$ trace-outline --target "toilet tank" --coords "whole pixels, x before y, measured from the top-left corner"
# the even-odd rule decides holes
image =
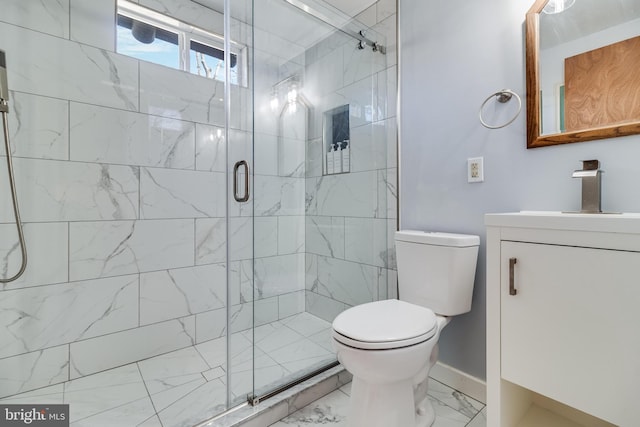
[[[450,316],[461,314],[470,311],[474,284],[479,242],[479,236],[458,234],[409,230],[395,232],[395,240],[398,274],[399,299],[429,308],[439,315]]]

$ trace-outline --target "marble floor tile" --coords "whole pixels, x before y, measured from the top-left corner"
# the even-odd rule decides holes
[[[436,419],[432,427],[486,427],[486,407],[481,403],[438,382],[434,394],[445,399],[448,403],[442,401],[430,393],[429,398],[434,408],[436,415]],[[338,426],[347,426],[346,420],[351,382],[343,386],[273,424],[269,427],[311,427],[319,425]],[[457,405],[453,402],[468,402],[471,406],[461,403],[457,404],[460,410],[453,409]]]
[[[302,372],[310,372],[336,359],[331,342],[331,324],[307,313],[302,313],[252,329],[232,334],[229,346],[231,365],[228,379],[226,366],[227,350],[226,336],[123,366],[55,385],[2,399],[0,403],[70,403],[71,426],[78,427],[190,427],[225,410],[228,396],[232,404],[241,403],[254,389],[259,394],[298,378]],[[429,384],[429,397],[436,412],[436,420],[433,427],[486,427],[486,405],[432,379]],[[320,424],[340,427],[345,426],[351,383],[348,383],[275,423],[273,427],[312,427]],[[227,397],[227,383],[230,379],[230,393]],[[254,425],[267,426],[256,419]]]

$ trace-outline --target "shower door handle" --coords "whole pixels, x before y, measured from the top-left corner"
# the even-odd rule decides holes
[[[247,202],[249,199],[249,168],[248,164],[244,159],[235,163],[233,173],[233,187],[234,199],[238,202]],[[240,196],[238,193],[238,185],[239,171],[240,167],[244,167],[245,176],[244,191],[244,195]]]

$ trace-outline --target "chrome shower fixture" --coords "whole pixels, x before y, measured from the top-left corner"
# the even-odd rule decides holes
[[[12,197],[14,216],[16,224],[22,259],[20,268],[16,274],[6,279],[0,279],[0,283],[7,283],[15,280],[21,276],[26,269],[27,263],[27,253],[22,224],[18,206],[16,189],[12,161],[12,154],[10,144],[8,126],[8,119],[9,105],[8,107],[9,93],[6,66],[6,57],[4,51],[0,50],[0,113],[2,116],[4,140],[5,140],[6,156],[7,165],[9,177],[9,184]]]
[[[379,52],[386,55],[386,48],[385,46],[373,41],[366,37],[366,30],[360,30],[356,36],[359,40],[357,46],[358,49],[362,50],[369,46],[371,47],[374,52]]]

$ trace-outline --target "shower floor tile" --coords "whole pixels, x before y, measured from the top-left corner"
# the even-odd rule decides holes
[[[69,403],[71,424],[75,427],[190,427],[225,410],[227,403],[227,339],[222,337],[182,349],[66,382],[2,399],[0,403]],[[244,402],[253,389],[266,390],[275,385],[281,385],[334,360],[336,356],[326,342],[331,324],[307,313],[301,313],[288,318],[258,327],[253,331],[249,330],[232,334],[229,346],[231,361],[231,399],[233,404]]]

